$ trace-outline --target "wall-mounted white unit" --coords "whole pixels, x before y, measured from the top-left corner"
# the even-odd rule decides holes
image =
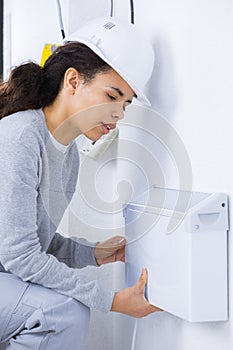
[[[149,276],[146,293],[149,302],[161,308],[166,311],[191,322],[216,321],[228,320],[228,275],[227,232],[229,228],[228,219],[228,199],[225,193],[215,193],[211,194],[164,189],[153,186],[150,190],[144,193],[136,200],[125,207],[124,214],[126,225],[126,235],[128,243],[126,249],[126,281],[127,287],[135,284],[140,275],[142,267],[147,267]]]

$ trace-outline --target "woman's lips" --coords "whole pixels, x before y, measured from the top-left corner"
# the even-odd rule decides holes
[[[106,124],[102,123],[101,127],[104,134],[108,134],[110,131],[111,130],[115,128],[117,126],[114,124]]]

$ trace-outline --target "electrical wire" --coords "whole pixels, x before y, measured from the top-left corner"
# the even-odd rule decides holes
[[[60,28],[63,40],[65,38],[65,34],[63,22],[62,13],[61,5],[60,0],[57,0],[58,13],[59,19]]]
[[[130,5],[131,19],[131,23],[134,24],[134,4],[133,0],[130,0]]]
[[[113,17],[114,1],[115,0],[111,0],[110,12],[110,16]]]
[[[130,0],[130,9],[131,19],[131,23],[134,24],[134,1],[132,0]],[[113,17],[114,7],[114,0],[111,0],[110,5],[110,16]]]
[[[138,325],[138,319],[135,319],[134,324],[132,339],[131,344],[131,350],[135,350],[136,340],[137,331]]]

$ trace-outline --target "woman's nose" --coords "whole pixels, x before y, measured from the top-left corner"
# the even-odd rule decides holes
[[[123,103],[119,103],[118,102],[117,107],[112,114],[112,117],[116,120],[120,120],[124,118],[124,107]]]

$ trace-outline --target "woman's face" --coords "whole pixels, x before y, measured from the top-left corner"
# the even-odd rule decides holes
[[[124,117],[124,109],[131,103],[135,93],[120,75],[111,69],[105,73],[97,74],[94,79],[87,83],[79,82],[76,87],[72,102],[69,106],[70,117],[75,126],[87,137],[95,142],[104,135],[109,133],[111,129],[115,128],[118,121]]]

